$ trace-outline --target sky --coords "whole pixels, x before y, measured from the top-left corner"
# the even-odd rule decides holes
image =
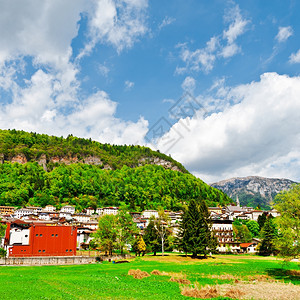
[[[300,0],[274,0],[270,1],[192,0],[154,1],[140,0],[16,0],[12,1],[0,0],[0,129],[17,129],[66,137],[70,134],[112,144],[138,144],[147,146],[171,156],[183,164],[191,173],[209,183],[233,177],[256,175],[265,177],[286,178],[300,182]]]

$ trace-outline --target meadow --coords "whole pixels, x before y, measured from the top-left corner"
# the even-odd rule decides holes
[[[217,255],[213,258],[203,259],[193,259],[171,254],[163,257],[159,256],[155,257],[149,255],[132,259],[129,263],[120,264],[105,262],[87,265],[51,266],[0,266],[0,299],[154,299],[192,299],[180,294],[183,289],[193,289],[196,285],[200,288],[208,285],[217,288],[220,293],[213,299],[300,299],[300,269],[297,263],[285,263],[275,258],[268,258],[252,256]],[[132,276],[128,275],[128,271],[138,269],[147,272],[150,276],[140,279],[136,279]],[[231,297],[224,297],[226,288],[231,291]],[[157,275],[150,274],[154,270],[158,270]],[[185,285],[179,282],[187,283],[185,281],[191,282]]]

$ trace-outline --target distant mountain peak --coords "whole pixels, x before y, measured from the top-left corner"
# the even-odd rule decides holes
[[[238,197],[241,205],[255,206],[255,207],[259,205],[263,208],[269,208],[272,201],[277,194],[283,190],[288,190],[295,182],[291,180],[283,178],[267,178],[259,176],[248,176],[246,177],[236,177],[224,180],[211,184],[211,186],[221,190],[224,192],[235,201],[236,197]]]

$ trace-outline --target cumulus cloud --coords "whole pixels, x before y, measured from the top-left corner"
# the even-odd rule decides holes
[[[112,0],[93,0],[89,10],[89,40],[85,46],[85,47],[78,57],[80,59],[81,57],[90,53],[97,43],[106,43],[113,46],[120,52],[124,49],[132,47],[137,40],[146,33],[148,29],[146,23],[146,10],[148,6],[148,0],[122,0],[118,1]]]
[[[0,104],[0,128],[12,128],[64,136],[70,133],[82,137],[89,137],[103,142],[120,143],[142,143],[143,137],[147,132],[148,122],[141,117],[137,122],[126,122],[116,117],[117,102],[111,100],[103,90],[81,97],[80,88],[80,82],[77,76],[80,70],[80,65],[72,61],[72,40],[77,37],[82,14],[87,16],[89,35],[92,40],[92,47],[101,42],[111,44],[119,50],[132,45],[138,36],[147,30],[144,24],[143,13],[147,5],[147,1],[137,0],[112,1],[108,0],[95,1],[74,0],[58,1],[17,0],[12,2],[0,1],[0,89],[1,93]],[[104,65],[99,65],[99,72],[106,76],[110,70]],[[10,95],[4,100],[4,93]]]
[[[266,73],[261,76],[260,81],[227,89],[222,88],[223,102],[234,102],[234,105],[225,106],[224,110],[207,116],[203,118],[198,115],[179,120],[162,138],[158,145],[158,149],[169,140],[178,140],[169,151],[175,159],[179,160],[190,170],[208,182],[215,181],[236,175],[243,176],[254,174],[273,177],[286,176],[296,180],[300,179],[299,165],[300,159],[300,135],[299,131],[300,125],[299,111],[300,107],[300,77],[290,77],[273,73]],[[178,132],[182,135],[183,139],[178,139]],[[290,174],[285,173],[287,168]],[[183,123],[188,126],[183,127]]]
[[[291,26],[287,26],[289,27],[279,27],[278,32],[278,33],[275,38],[277,41],[281,43],[286,41],[289,37],[293,35],[293,30]]]
[[[300,48],[296,53],[292,53],[289,60],[290,63],[300,63]]]

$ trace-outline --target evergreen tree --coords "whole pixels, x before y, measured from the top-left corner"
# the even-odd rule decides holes
[[[275,240],[278,234],[277,235],[277,230],[272,218],[268,217],[267,218],[263,227],[260,234],[261,238],[261,243],[259,247],[259,255],[266,256],[268,256],[275,253],[276,251],[275,244]]]
[[[1,243],[2,239],[5,235],[6,227],[7,226],[1,223],[1,218],[0,220],[0,257],[5,257],[6,255],[6,250],[2,248],[1,247]]]
[[[186,253],[191,252],[194,259],[199,254],[204,254],[205,257],[209,251],[213,250],[212,247],[214,247],[215,243],[211,229],[211,221],[209,217],[209,212],[204,200],[200,199],[197,201],[192,199],[187,207],[184,211],[182,220],[181,225],[181,229],[179,235],[179,239],[178,243],[180,249]]]
[[[156,218],[152,217],[154,218],[151,218],[149,223],[145,230],[144,239],[145,242],[148,248],[149,248],[149,252],[153,252],[153,253],[155,257],[156,253],[161,249],[160,244],[159,235],[157,230],[155,226],[154,219]]]
[[[261,214],[263,215],[258,216],[258,220],[257,221],[259,225],[259,231],[261,231],[261,229],[262,229],[267,218],[265,213]]]

